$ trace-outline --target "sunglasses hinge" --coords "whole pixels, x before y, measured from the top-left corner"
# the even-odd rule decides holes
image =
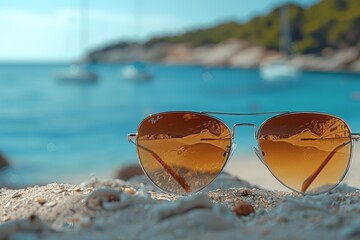
[[[359,141],[360,139],[360,133],[352,133],[351,136],[352,139],[356,141]]]
[[[131,142],[131,141],[136,140],[137,136],[137,133],[130,133],[132,134],[128,134],[128,141]]]

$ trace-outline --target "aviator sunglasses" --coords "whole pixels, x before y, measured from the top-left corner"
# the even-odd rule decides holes
[[[294,191],[305,194],[317,194],[329,191],[338,185],[345,176],[349,168],[353,143],[360,139],[360,133],[351,133],[350,129],[346,122],[338,117],[323,113],[301,112],[272,112],[244,114],[238,113],[201,112],[163,112],[148,116],[140,123],[137,133],[128,135],[128,140],[136,145],[140,164],[144,172],[155,185],[164,191],[176,194],[184,194],[198,191],[207,186],[220,174],[232,152],[236,126],[253,126],[258,146],[254,148],[257,156],[273,175],[277,179],[285,186]],[[266,120],[257,130],[256,125],[251,123],[238,123],[233,126],[232,130],[221,120],[213,115],[231,115],[240,116],[268,114],[276,115]]]

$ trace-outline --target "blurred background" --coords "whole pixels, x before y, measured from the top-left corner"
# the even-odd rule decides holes
[[[15,0],[0,2],[0,168],[0,185],[20,186],[58,181],[77,183],[85,180],[91,172],[100,177],[113,177],[116,169],[126,164],[137,164],[136,147],[127,142],[127,133],[136,133],[138,125],[144,117],[151,113],[175,110],[238,112],[283,111],[317,111],[331,113],[346,120],[354,132],[360,132],[360,0],[294,0],[250,1],[224,0],[171,1],[161,0],[104,1],[94,0],[34,1]],[[237,133],[237,150],[228,167],[230,171],[257,184],[268,183],[271,176],[254,156],[253,147],[257,145],[252,129],[242,128]],[[241,122],[253,122],[259,125],[269,116],[257,117],[227,117],[223,118],[229,126]],[[355,149],[353,160],[360,163],[360,151]]]

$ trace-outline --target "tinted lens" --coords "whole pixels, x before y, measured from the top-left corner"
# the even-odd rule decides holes
[[[205,115],[196,113],[176,112],[170,112],[153,115],[146,118],[140,125],[138,130],[137,145],[138,154],[142,167],[151,180],[159,187],[164,190],[173,193],[182,194],[199,190],[211,183],[222,170],[229,155],[231,143],[231,136],[230,131],[227,126],[220,121],[212,117]]]
[[[324,114],[310,113],[292,113],[272,118],[263,124],[258,133],[258,141],[263,154],[264,159],[272,173],[285,185],[299,192],[315,193],[319,193],[327,191],[335,187],[344,176],[349,163],[351,152],[351,133],[346,123],[342,120],[336,117]]]

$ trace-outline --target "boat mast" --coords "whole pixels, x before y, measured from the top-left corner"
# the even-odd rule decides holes
[[[280,51],[284,54],[286,58],[288,58],[290,53],[291,47],[290,48],[291,41],[290,28],[289,9],[287,4],[280,8]]]
[[[86,49],[87,51],[89,32],[88,31],[88,0],[80,0],[80,32],[80,38],[79,36],[80,43],[79,41],[80,46],[80,50],[85,56]]]

